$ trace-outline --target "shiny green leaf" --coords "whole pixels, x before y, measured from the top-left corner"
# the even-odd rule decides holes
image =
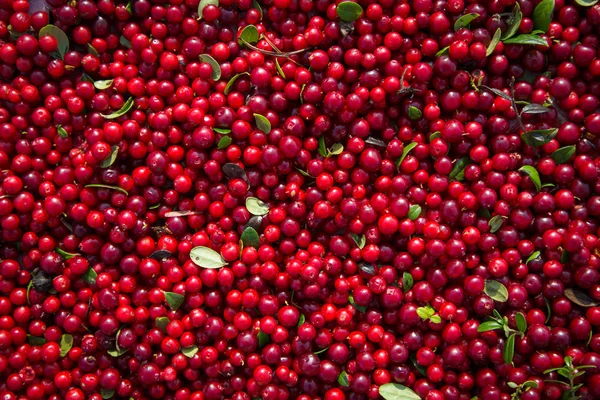
[[[493,280],[485,280],[484,293],[494,300],[500,302],[506,302],[508,299],[508,291],[506,287],[501,283],[497,281]]]
[[[166,301],[169,307],[174,311],[176,311],[183,305],[185,298],[183,295],[177,293],[171,292],[164,292],[165,298]]]
[[[516,2],[511,15],[507,21],[508,27],[500,39],[504,40],[508,39],[514,36],[517,32],[522,20],[523,16],[518,2]]]
[[[219,5],[219,1],[217,0],[200,0],[197,11],[198,15],[198,20],[202,19],[203,17],[203,9],[209,5],[213,5],[216,7],[220,6]]]
[[[114,112],[110,114],[102,114],[100,115],[106,119],[115,119],[120,117],[126,114],[133,106],[134,102],[134,98],[130,97],[123,105],[119,110]]]
[[[534,25],[534,29],[539,30],[546,32],[549,28],[550,24],[552,20],[555,4],[555,0],[542,0],[534,9],[533,13],[531,18],[532,18]]]
[[[103,168],[108,168],[113,165],[117,158],[119,151],[119,146],[115,145],[111,146],[111,153],[107,158],[102,161],[101,160],[100,167]]]
[[[494,233],[498,231],[500,229],[506,218],[505,216],[496,215],[489,220],[488,224],[490,228],[490,233]]]
[[[246,207],[251,215],[261,216],[266,215],[269,211],[269,206],[261,200],[255,197],[248,197],[245,202]]]
[[[528,34],[520,34],[522,35],[515,36],[502,42],[508,44],[534,45],[548,46],[547,41],[543,38],[539,36]]]
[[[232,142],[232,138],[229,136],[223,136],[219,141],[217,145],[217,149],[224,149],[228,147]]]
[[[482,323],[478,326],[477,331],[481,333],[495,330],[500,329],[504,326],[496,321],[487,321]]]
[[[337,381],[340,386],[344,387],[348,387],[349,385],[349,380],[346,371],[342,371],[338,377]]]
[[[539,173],[533,166],[526,165],[519,168],[519,171],[526,173],[534,184],[538,192],[541,188],[541,182],[540,178]]]
[[[478,13],[471,13],[463,15],[456,20],[454,24],[454,31],[457,31],[462,28],[468,28],[471,22],[476,19],[480,16]]]
[[[459,159],[458,159],[455,164],[448,177],[452,180],[460,180],[464,179],[464,169],[465,169],[467,165],[471,164],[471,161],[469,157],[463,157]],[[462,179],[458,179],[461,178],[461,172],[462,174]]]
[[[57,58],[63,59],[65,55],[69,50],[69,40],[67,36],[63,30],[52,24],[48,24],[40,29],[38,36],[40,38],[44,36],[51,36],[56,39],[58,44],[57,51],[59,57]]]
[[[188,358],[192,358],[197,354],[199,350],[197,346],[196,345],[192,345],[192,346],[184,348],[181,349],[182,353]]]
[[[64,260],[68,260],[80,254],[76,253],[71,253],[61,249],[57,247],[55,250]]]
[[[250,44],[254,44],[258,42],[259,38],[259,33],[257,28],[253,25],[248,25],[243,28],[238,37],[238,40],[239,44],[249,43]]]
[[[91,267],[89,267],[87,271],[82,275],[83,280],[87,283],[91,285],[94,285],[96,282],[97,274],[95,270]]]
[[[422,117],[422,113],[421,110],[414,106],[410,105],[408,108],[408,115],[411,120],[415,120],[420,118]]]
[[[358,19],[361,15],[363,11],[362,7],[359,4],[352,1],[344,1],[339,3],[336,8],[336,12],[339,18],[343,21],[352,22]]]
[[[60,356],[61,358],[66,356],[72,347],[73,345],[73,336],[70,334],[64,334],[61,336],[60,345]]]
[[[541,254],[541,252],[539,251],[534,251],[527,259],[525,263],[527,264],[532,261],[538,258]]]
[[[527,323],[525,317],[522,312],[517,312],[515,315],[515,321],[517,328],[521,333],[525,333],[527,329]]]
[[[522,133],[521,137],[524,142],[530,146],[535,147],[543,146],[549,142],[555,137],[558,132],[558,128],[549,128],[551,129],[537,130],[533,130]]]
[[[558,149],[551,154],[551,157],[556,163],[561,164],[565,163],[571,159],[575,152],[577,148],[573,145],[569,145],[571,146],[565,146]]]
[[[221,77],[221,69],[220,65],[213,57],[208,54],[200,54],[199,58],[201,62],[208,63],[211,67],[212,72],[211,75],[211,79],[214,81],[218,81]]]
[[[420,216],[422,209],[419,205],[413,205],[409,207],[408,217],[409,219],[414,221],[415,220]]]
[[[56,126],[57,132],[59,136],[59,137],[64,138],[68,138],[69,134],[62,126],[60,124]]]
[[[271,130],[271,124],[269,120],[264,116],[260,114],[254,113],[253,115],[258,129],[265,133],[265,134],[269,134]]]
[[[410,290],[413,286],[414,282],[414,280],[412,276],[409,272],[404,272],[403,275],[402,280],[402,284],[404,292],[406,292]]]
[[[498,27],[492,38],[486,50],[486,57],[490,56],[494,51],[501,38],[501,31]]]
[[[366,239],[365,235],[359,235],[352,233],[351,232],[350,236],[355,243],[359,249],[363,249],[366,244]]]
[[[245,246],[249,246],[258,249],[260,245],[260,240],[259,235],[255,229],[251,227],[246,227],[242,233],[241,237],[240,238],[244,245]]]
[[[223,258],[220,253],[208,247],[202,246],[197,246],[192,249],[190,253],[190,258],[194,264],[202,268],[211,269],[216,269],[221,268],[228,264]]]
[[[402,154],[398,160],[396,164],[399,167],[410,151],[415,148],[418,144],[419,143],[413,142],[412,142],[405,146],[404,147]]]
[[[505,342],[503,353],[503,358],[506,364],[511,364],[514,356],[515,342],[516,335],[515,334],[511,334],[507,339]]]

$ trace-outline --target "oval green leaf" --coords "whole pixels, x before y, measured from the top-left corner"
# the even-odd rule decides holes
[[[528,34],[522,34],[503,41],[506,44],[514,44],[529,45],[533,45],[548,46],[547,41],[543,38],[539,36]]]
[[[420,206],[418,205],[413,205],[409,207],[408,217],[409,219],[414,221],[415,220],[420,216],[422,210]]]
[[[362,7],[358,4],[354,2],[350,1],[344,1],[339,3],[336,8],[336,12],[338,16],[342,21],[351,22],[355,21],[359,18],[363,11]]]
[[[100,184],[89,184],[84,186],[87,188],[92,188],[109,189],[119,191],[125,194],[126,195],[128,195],[128,192],[124,189],[117,186]]]
[[[257,128],[266,134],[270,133],[271,129],[271,124],[269,120],[264,116],[263,115],[254,113],[254,117]]]
[[[419,144],[415,142],[411,142],[411,143],[405,146],[402,153],[401,157],[398,160],[396,164],[399,167],[410,151],[416,147]]]
[[[411,389],[403,385],[396,383],[387,383],[379,387],[379,394],[383,399],[388,400],[421,400],[421,397],[417,394]]]
[[[349,380],[346,371],[342,371],[338,377],[337,381],[340,386],[344,387],[348,387],[349,385]]]
[[[238,37],[238,41],[240,45],[241,44],[247,43],[254,44],[258,42],[259,38],[259,33],[257,28],[253,25],[248,25],[243,28]]]
[[[328,155],[330,156],[334,155],[338,155],[342,153],[344,149],[343,145],[340,143],[334,143],[330,149],[329,148]]]
[[[488,224],[490,228],[490,233],[494,233],[498,231],[506,218],[505,216],[495,215],[497,216],[492,217],[488,222]]]
[[[581,6],[586,7],[590,7],[598,3],[599,0],[575,0],[575,4],[576,3]]]
[[[558,149],[551,154],[551,158],[557,163],[560,164],[565,163],[571,159],[571,158],[574,154],[577,148],[573,145],[571,145],[569,146],[562,147]]]
[[[111,87],[114,81],[115,80],[111,79],[109,80],[103,80],[95,81],[93,84],[95,88],[99,90],[103,90],[107,89]]]
[[[160,329],[161,331],[166,332],[166,328],[170,321],[171,320],[167,317],[163,317],[165,316],[161,317],[157,317],[155,320],[155,324],[156,328]]]
[[[188,347],[181,350],[184,355],[189,358],[193,358],[198,352],[199,350],[197,346],[195,345]]]
[[[112,398],[115,394],[115,390],[109,389],[105,389],[103,387],[100,391],[101,397],[106,400]]]
[[[219,253],[212,249],[208,247],[202,246],[197,246],[192,249],[190,253],[190,258],[193,263],[203,268],[212,269],[216,269],[221,268],[228,264]]]
[[[56,126],[57,132],[59,136],[59,137],[64,138],[68,138],[69,134],[60,124]]]
[[[555,5],[555,0],[542,0],[535,8],[532,15],[532,19],[534,24],[534,29],[539,30],[546,32],[548,29],[552,20],[553,13]]]
[[[215,128],[212,128],[214,132],[225,135],[229,135],[227,134],[231,133],[231,129],[223,128],[213,127]]]
[[[519,171],[525,172],[529,177],[534,184],[538,192],[541,188],[541,182],[540,177],[538,172],[533,166],[525,165],[520,168]]]
[[[359,235],[352,233],[351,232],[350,236],[355,243],[359,249],[363,249],[366,244],[366,239],[365,235]]]
[[[113,165],[117,158],[119,152],[119,148],[117,145],[113,145],[112,147],[111,145],[111,154],[105,159],[100,163],[100,167],[103,168],[107,168]]]
[[[516,336],[515,334],[511,334],[506,340],[503,352],[503,358],[506,364],[511,364],[514,356],[515,340]]]
[[[224,149],[228,147],[232,142],[232,138],[229,136],[223,136],[219,141],[217,145],[217,149]]]
[[[131,43],[128,39],[123,36],[121,36],[119,40],[120,44],[125,47],[127,48],[131,48]]]
[[[507,29],[502,36],[501,39],[504,40],[508,39],[514,36],[517,32],[522,20],[523,16],[518,2],[516,2],[511,15],[507,21],[508,25]]]
[[[46,343],[46,339],[43,337],[31,336],[33,335],[28,334],[27,337],[27,341],[30,345],[37,346],[41,346]]]
[[[198,20],[201,20],[203,17],[203,9],[209,5],[213,5],[217,7],[218,7],[220,1],[216,0],[202,0],[199,2],[198,9]]]
[[[408,108],[408,115],[411,120],[415,120],[421,118],[422,116],[422,112],[417,107],[410,105]]]
[[[517,328],[521,333],[525,333],[527,329],[527,324],[525,316],[521,312],[517,312],[515,316],[515,321]]]
[[[486,280],[484,287],[484,293],[491,298],[496,301],[501,302],[506,302],[508,299],[508,291],[506,287],[501,283],[497,281],[493,280]]]
[[[240,238],[244,245],[245,246],[249,246],[258,249],[260,245],[260,240],[258,232],[253,228],[251,227],[246,227],[242,233],[241,237]]]
[[[229,94],[235,82],[241,77],[245,75],[249,76],[250,75],[248,72],[244,72],[235,75],[229,80],[224,90],[224,94]]]
[[[460,180],[464,179],[464,169],[465,169],[467,165],[471,164],[471,161],[469,157],[463,157],[459,159],[458,159],[455,164],[449,175],[449,178],[453,180]]]
[[[500,40],[501,36],[501,31],[499,27],[494,34],[486,50],[486,57],[491,55],[495,49]]]
[[[487,321],[480,324],[477,329],[478,332],[481,333],[495,330],[500,329],[504,326],[496,321]]]
[[[211,66],[212,72],[211,77],[214,81],[218,81],[221,77],[221,70],[220,66],[216,60],[211,56],[208,54],[200,54],[199,58],[201,62],[207,63]]]
[[[91,285],[94,285],[96,282],[97,274],[95,270],[91,267],[89,267],[87,271],[82,275],[83,280],[87,283]]]
[[[559,129],[555,128],[549,128],[551,129],[539,130],[533,130],[525,132],[521,135],[521,139],[527,144],[532,147],[537,147],[542,146],[546,144],[552,140],[556,135]]]
[[[66,356],[73,345],[73,336],[70,334],[63,334],[60,341],[60,357],[64,357]]]
[[[40,29],[38,37],[42,37],[48,35],[53,37],[58,41],[57,53],[62,60],[65,55],[69,50],[69,40],[66,33],[56,26],[51,24],[49,24]]]
[[[269,212],[269,208],[267,204],[261,200],[255,197],[248,197],[245,202],[246,207],[251,214],[257,216],[261,216],[265,215]]]
[[[185,298],[183,295],[177,293],[171,292],[164,292],[166,302],[173,311],[178,311],[176,310],[180,308],[183,303]]]
[[[413,286],[414,282],[414,278],[412,276],[409,272],[404,272],[403,274],[402,281],[403,291],[406,292],[410,290]]]
[[[263,348],[264,346],[270,342],[270,336],[262,331],[259,331],[257,336],[258,340],[259,348]]]
[[[106,119],[115,119],[120,117],[124,115],[133,107],[134,101],[133,97],[130,97],[123,105],[119,110],[114,112],[110,114],[102,114],[100,115]]]
[[[539,251],[535,251],[527,258],[526,263],[527,264],[531,261],[532,261],[538,258],[541,254],[541,252]]]
[[[470,23],[481,15],[477,14],[479,13],[469,13],[471,14],[466,14],[460,17],[455,21],[454,26],[454,31],[458,31],[459,29],[469,27]]]

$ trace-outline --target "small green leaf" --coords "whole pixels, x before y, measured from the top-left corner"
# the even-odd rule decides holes
[[[471,164],[471,161],[469,157],[463,157],[459,159],[458,159],[455,164],[448,177],[452,180],[461,180],[461,175],[463,179],[464,177],[464,171],[467,165]]]
[[[115,349],[111,349],[107,351],[108,352],[106,353],[115,358],[120,356],[126,353],[127,351],[127,349],[117,348]]]
[[[349,385],[349,380],[346,371],[342,371],[338,377],[337,381],[340,386],[344,387],[348,387]]]
[[[492,38],[486,50],[486,57],[490,56],[494,51],[501,38],[501,29],[499,28],[498,27]]]
[[[217,149],[224,149],[228,147],[232,142],[232,138],[229,136],[223,136],[219,141],[217,145]]]
[[[540,104],[532,103],[531,103],[524,106],[521,112],[521,114],[543,114],[547,113],[551,111],[551,109]]]
[[[511,364],[514,356],[515,340],[516,336],[515,334],[511,334],[506,340],[503,352],[503,358],[506,364]]]
[[[505,40],[510,38],[516,34],[521,23],[523,16],[518,2],[516,2],[511,15],[507,21],[508,27],[500,39]]]
[[[418,307],[416,311],[417,315],[423,320],[427,320],[431,318],[435,313],[435,309],[434,311],[430,306],[428,307]]]
[[[91,188],[108,189],[115,190],[123,193],[127,195],[128,195],[128,192],[124,189],[120,187],[111,185],[97,184],[89,184],[84,186],[87,188]]]
[[[320,136],[318,139],[318,152],[321,156],[326,158],[328,155],[327,149],[325,144],[325,140],[324,136]]]
[[[246,207],[251,214],[257,216],[261,216],[266,215],[269,211],[268,205],[261,200],[255,197],[248,197],[245,202]]]
[[[402,282],[404,292],[406,292],[410,290],[413,286],[414,282],[414,280],[412,276],[409,272],[405,272],[403,273]]]
[[[519,385],[513,382],[508,382],[507,385],[509,388],[515,389],[519,387]]]
[[[344,21],[348,22],[352,22],[358,19],[361,15],[363,11],[362,7],[358,4],[354,2],[350,1],[344,1],[339,3],[336,8],[336,12],[339,18]]]
[[[108,399],[112,398],[115,394],[115,390],[107,389],[102,388],[101,390],[100,388],[100,392],[102,399]]]
[[[328,156],[337,155],[341,154],[343,152],[344,148],[342,144],[340,143],[336,143],[332,145],[332,146],[328,151]]]
[[[284,79],[286,79],[285,73],[284,72],[281,67],[279,63],[278,58],[275,58],[275,61],[276,69],[279,75]]]
[[[525,172],[529,177],[534,184],[538,192],[541,188],[541,182],[540,177],[538,171],[532,166],[526,165],[519,168],[519,171]]]
[[[123,105],[119,110],[114,112],[110,114],[102,114],[100,115],[106,119],[115,119],[120,117],[126,114],[133,106],[134,102],[134,98],[130,97]]]
[[[44,36],[50,36],[54,37],[57,41],[58,45],[57,49],[57,53],[60,59],[64,59],[65,54],[69,51],[69,40],[67,36],[63,30],[52,24],[48,24],[40,29],[38,36],[40,38]]]
[[[462,28],[467,28],[473,20],[477,19],[480,15],[477,13],[471,13],[463,15],[456,20],[454,24],[454,31],[457,31]]]
[[[120,36],[119,43],[123,46],[127,48],[131,48],[131,43],[128,39],[123,36]]]
[[[197,354],[199,350],[197,346],[196,345],[192,345],[192,346],[186,348],[182,348],[181,350],[184,355],[188,358],[192,358]]]
[[[194,264],[202,268],[211,269],[216,269],[221,268],[228,264],[223,258],[220,253],[208,247],[202,246],[197,246],[192,249],[190,253],[190,258]]]
[[[227,134],[231,133],[231,129],[223,128],[213,127],[215,128],[212,128],[214,132],[225,135],[229,135]]]
[[[575,4],[576,3],[581,6],[586,7],[590,7],[598,3],[599,0],[575,0]]]
[[[521,333],[525,333],[527,329],[527,324],[525,316],[521,312],[517,312],[515,315],[515,321],[517,328]]]
[[[96,48],[92,45],[88,43],[87,45],[89,53],[97,57],[99,54]]]
[[[257,128],[266,134],[270,133],[271,129],[271,124],[269,120],[264,116],[263,115],[254,113],[254,117]]]
[[[218,81],[221,77],[221,68],[219,64],[213,57],[208,54],[200,54],[199,58],[201,62],[207,63],[211,66],[212,72],[211,77],[213,81]]]
[[[539,30],[546,32],[549,28],[552,18],[555,5],[555,0],[542,0],[535,8],[532,15],[532,19],[534,24],[534,29]]]
[[[521,387],[528,389],[526,388],[531,388],[535,389],[539,388],[539,386],[537,382],[532,380],[529,380],[520,385],[523,386]]]
[[[55,250],[64,260],[68,260],[80,254],[76,253],[70,253],[63,250],[57,247]]]
[[[436,58],[449,53],[449,50],[450,46],[446,46],[437,52],[435,56],[436,56]]]
[[[355,243],[359,249],[363,249],[366,244],[366,236],[364,235],[359,235],[352,233],[351,232],[350,236]]]
[[[234,84],[237,80],[243,76],[247,76],[251,75],[247,72],[243,72],[233,76],[228,82],[224,90],[224,94],[229,94]]]
[[[220,6],[219,5],[219,1],[217,0],[200,0],[197,11],[198,13],[198,20],[201,20],[203,17],[203,9],[209,5],[213,5],[216,7]]]
[[[35,346],[41,346],[46,343],[46,339],[43,337],[31,336],[33,335],[27,334],[27,341],[30,345]]]
[[[132,3],[133,2],[129,1],[126,6],[126,9],[131,16],[133,14],[132,9]]]
[[[251,227],[246,227],[242,233],[241,237],[242,243],[243,241],[244,246],[249,246],[258,249],[260,245],[260,240],[259,235],[255,229]]]
[[[115,145],[114,145],[112,146],[111,147],[111,154],[105,159],[100,163],[100,167],[103,168],[108,168],[113,165],[117,158],[119,151],[119,146]]]
[[[503,225],[504,221],[507,217],[499,215],[497,215],[493,217],[488,221],[488,224],[490,228],[490,233],[494,233],[498,231],[501,227]]]
[[[307,318],[303,315],[305,314],[300,314],[300,316],[298,322],[297,327],[301,327],[300,326],[305,323],[306,319]]]
[[[115,80],[111,79],[109,80],[99,80],[94,82],[93,84],[95,88],[99,90],[103,90],[107,89],[111,87],[114,81]]]
[[[82,275],[83,280],[87,283],[91,285],[94,285],[96,282],[97,274],[95,270],[91,267],[89,267],[87,271]]]
[[[408,108],[408,115],[411,120],[416,120],[422,117],[422,112],[417,107],[410,105]]]
[[[61,338],[60,345],[60,356],[61,358],[66,356],[73,345],[73,336],[70,334],[63,334]]]
[[[383,399],[388,400],[421,400],[421,397],[411,389],[403,385],[396,383],[387,383],[379,387],[379,394]]]
[[[440,131],[436,131],[434,132],[429,136],[429,140],[430,142],[437,138],[439,138],[441,136],[441,132]]]
[[[433,323],[437,323],[435,324],[441,323],[441,317],[438,315],[434,315],[429,318],[429,320]]]
[[[409,207],[408,217],[409,219],[414,221],[415,220],[420,216],[422,210],[420,206],[418,205],[413,205]]]
[[[527,264],[531,261],[532,261],[540,257],[541,253],[540,251],[535,251],[527,258],[526,263]]]
[[[258,340],[259,348],[263,348],[264,346],[270,342],[270,336],[262,331],[259,331],[258,334]]]
[[[243,28],[238,37],[238,41],[240,45],[241,45],[245,43],[254,44],[258,42],[259,38],[259,33],[257,28],[253,25],[248,25]]]
[[[157,317],[155,320],[155,324],[156,328],[160,329],[161,331],[166,332],[166,328],[170,321],[171,320],[167,317],[163,317],[165,316],[161,317]]]
[[[165,297],[166,301],[170,308],[174,311],[176,311],[183,305],[185,298],[183,295],[177,293],[171,292],[164,292]]]
[[[29,282],[27,286],[26,292],[26,296],[28,304],[31,304],[30,297],[30,293],[31,289],[33,286],[33,277]]]
[[[500,302],[506,302],[508,299],[508,291],[506,287],[501,283],[497,281],[493,280],[485,280],[484,293],[494,300]]]
[[[504,41],[505,44],[514,44],[531,45],[535,45],[548,46],[547,41],[543,38],[539,36],[528,34],[522,34],[511,38]]]
[[[571,159],[571,158],[574,154],[577,148],[573,145],[571,145],[569,146],[562,147],[558,149],[551,154],[551,158],[557,163],[560,164],[565,163]]]
[[[481,333],[495,330],[500,329],[504,326],[503,325],[494,320],[495,321],[487,321],[480,324],[477,329],[478,332]]]
[[[551,129],[539,130],[533,130],[522,133],[521,137],[524,142],[530,146],[535,147],[543,146],[549,142],[555,137],[558,132],[558,128],[549,128]]]
[[[57,132],[59,136],[59,137],[64,138],[68,138],[69,134],[62,126],[62,125],[58,124],[60,125],[56,125]]]
[[[257,0],[253,0],[252,2],[252,6],[253,8],[258,10],[260,15],[260,19],[262,20],[263,16],[263,12],[262,8],[258,2]]]

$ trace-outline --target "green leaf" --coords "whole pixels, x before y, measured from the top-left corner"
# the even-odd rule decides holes
[[[57,132],[59,136],[59,137],[64,138],[68,138],[69,134],[62,126],[63,125],[57,124],[59,125],[56,125]]]
[[[251,227],[246,227],[242,233],[241,237],[242,243],[243,241],[244,246],[249,246],[258,249],[260,245],[260,240],[259,235],[255,229]]]
[[[431,307],[418,307],[416,311],[417,315],[423,320],[427,320],[431,318],[435,313],[435,310],[431,309]]]
[[[214,81],[218,81],[221,77],[221,68],[219,64],[213,57],[208,54],[200,54],[199,58],[201,62],[208,63],[211,67],[212,71],[211,78]]]
[[[532,166],[526,165],[519,168],[519,171],[525,172],[529,177],[534,184],[538,192],[541,188],[541,182],[540,177],[538,171]]]
[[[223,136],[219,141],[217,145],[217,149],[224,149],[228,147],[232,142],[232,138],[229,136]]]
[[[46,343],[46,339],[43,337],[31,336],[33,335],[27,334],[27,341],[30,345],[35,346],[41,346]]]
[[[243,72],[233,76],[228,82],[224,90],[224,94],[229,94],[235,82],[241,77],[247,75],[247,76],[251,75],[247,72]]]
[[[279,63],[278,58],[275,58],[276,69],[279,75],[284,79],[286,79],[285,73],[284,72],[281,67]]]
[[[539,251],[535,251],[527,258],[526,263],[527,264],[531,261],[532,261],[538,258],[541,254],[541,252]]]
[[[516,2],[511,15],[507,21],[508,27],[500,39],[505,40],[510,38],[516,34],[520,25],[523,16],[518,2]]]
[[[463,157],[459,159],[458,159],[455,164],[449,175],[449,178],[459,180],[458,177],[459,179],[461,175],[461,173],[464,179],[464,169],[465,169],[467,165],[471,164],[471,161],[469,157]]]
[[[532,19],[534,24],[534,29],[539,30],[546,32],[548,29],[552,20],[553,13],[555,5],[555,0],[542,0],[535,8],[532,15]]]
[[[133,106],[134,102],[134,98],[130,97],[123,105],[119,110],[114,112],[110,114],[102,114],[100,115],[106,119],[115,119],[120,117],[126,114]]]
[[[300,314],[300,316],[298,322],[297,327],[301,327],[300,326],[305,323],[306,319],[307,318],[303,315],[305,314]]]
[[[342,371],[338,377],[337,381],[340,386],[344,387],[348,387],[349,385],[349,380],[346,371]]]
[[[522,387],[527,389],[528,388],[532,388],[536,389],[540,387],[539,386],[537,382],[532,380],[529,380],[520,385],[522,386]]]
[[[183,295],[177,293],[171,292],[164,292],[165,298],[168,305],[173,311],[176,311],[183,305],[185,298]]]
[[[131,48],[132,47],[131,43],[128,39],[123,36],[120,36],[119,43],[123,46],[127,48]]]
[[[539,130],[533,130],[525,132],[520,135],[523,141],[530,146],[535,147],[543,146],[552,140],[556,135],[559,129],[555,128],[549,128],[551,129]]]
[[[238,37],[238,41],[240,45],[247,43],[254,44],[258,42],[259,38],[259,33],[255,25],[248,25],[243,28]]]
[[[93,84],[95,88],[99,90],[103,90],[107,89],[111,87],[114,81],[114,79],[109,79],[111,80],[99,80],[94,82]]]
[[[324,136],[320,136],[318,139],[318,152],[321,156],[326,158],[328,155],[327,149],[325,144],[325,140]]]
[[[89,53],[97,57],[99,54],[96,48],[92,45],[88,43],[87,45]]]
[[[220,253],[208,247],[202,246],[197,246],[192,249],[190,253],[190,258],[194,264],[200,267],[208,269],[218,269],[228,264],[223,258]]]
[[[572,288],[568,288],[564,290],[564,296],[574,303],[582,307],[592,307],[597,306],[600,304],[595,301],[585,293],[577,289]]]
[[[486,57],[490,56],[492,54],[500,40],[501,36],[501,29],[499,28],[498,27],[492,38],[486,50]]]
[[[501,227],[502,226],[504,221],[507,217],[499,215],[497,215],[493,217],[488,221],[488,224],[490,228],[490,233],[494,233],[498,231]]]
[[[515,321],[517,328],[521,333],[525,333],[527,329],[527,324],[526,319],[523,313],[519,312],[518,311],[515,315]]]
[[[332,146],[328,151],[328,156],[337,155],[341,154],[343,152],[344,148],[342,144],[340,143],[336,143],[332,145]]]
[[[87,271],[82,275],[82,279],[87,283],[93,286],[96,282],[97,274],[95,270],[91,267],[89,267]]]
[[[509,388],[515,389],[519,387],[520,386],[513,382],[508,382],[507,385]]]
[[[29,282],[27,286],[26,292],[26,296],[28,304],[31,304],[30,297],[30,292],[33,285],[33,277]]]
[[[477,331],[481,333],[484,332],[500,329],[504,326],[496,321],[487,321],[482,323],[478,326]]]
[[[420,216],[422,210],[420,206],[418,205],[413,205],[409,207],[408,217],[409,219],[414,221],[415,220]]]
[[[167,317],[163,317],[165,316],[161,317],[157,317],[155,320],[155,324],[156,328],[160,329],[161,331],[166,332],[166,328],[170,321],[171,320]]]
[[[508,291],[506,287],[501,283],[497,281],[493,280],[485,280],[484,293],[494,300],[500,302],[506,302],[508,299]]]
[[[449,53],[449,50],[450,46],[446,46],[437,52],[435,56],[436,56],[436,58]]]
[[[403,273],[402,282],[404,292],[406,292],[410,290],[413,286],[414,282],[414,280],[412,276],[409,272],[405,272]]]
[[[359,249],[363,249],[366,244],[366,239],[365,235],[359,235],[352,233],[351,232],[350,236],[355,243]]]
[[[108,168],[113,165],[117,158],[119,151],[119,146],[115,145],[114,145],[112,146],[111,147],[111,154],[105,159],[100,163],[100,167],[103,168]]]
[[[418,144],[419,143],[414,142],[412,142],[410,143],[404,147],[401,157],[398,160],[396,164],[399,167],[410,151],[415,148]]]
[[[439,138],[441,136],[441,132],[439,131],[435,131],[437,132],[433,132],[429,137],[429,140],[430,142],[437,138]]]
[[[354,2],[350,1],[344,1],[339,3],[336,8],[336,12],[339,18],[344,21],[348,22],[352,22],[358,19],[361,15],[363,11],[362,7],[358,4]]]
[[[590,7],[598,3],[599,0],[575,0],[575,4],[576,3],[581,6],[586,7]]]
[[[222,128],[214,127],[216,128],[212,128],[214,132],[225,135],[229,135],[227,134],[231,133],[231,129],[223,128]]]
[[[217,0],[200,0],[198,7],[198,20],[201,20],[203,17],[203,11],[205,7],[209,5],[213,5],[216,7],[220,6],[219,5],[219,1]]]
[[[440,316],[438,315],[434,315],[430,317],[429,320],[433,323],[439,324],[442,321]]]
[[[132,11],[132,3],[133,2],[129,1],[126,6],[126,9],[131,16],[133,12]]]
[[[63,334],[60,341],[60,356],[61,358],[66,356],[73,345],[73,336],[70,334]]]
[[[532,103],[525,105],[520,113],[522,114],[542,114],[547,113],[551,111],[550,108],[544,106],[540,104]]]
[[[388,400],[421,400],[421,397],[417,394],[411,389],[403,385],[396,383],[387,383],[379,387],[379,394],[383,399]]]
[[[182,348],[182,353],[188,358],[192,358],[197,354],[199,350],[197,346],[196,345],[192,345],[192,346],[186,348]]]
[[[110,389],[106,389],[102,388],[101,390],[100,388],[100,392],[102,399],[108,399],[112,398],[115,394],[115,390]]]
[[[479,13],[471,13],[463,15],[456,20],[454,24],[454,31],[457,31],[462,28],[466,28],[469,27],[470,23],[481,15],[477,14]]]
[[[57,247],[55,250],[64,260],[68,260],[80,254],[76,253],[70,253],[63,250]]]
[[[57,53],[60,59],[64,59],[65,54],[69,51],[69,40],[65,32],[56,26],[51,24],[49,24],[40,29],[38,36],[40,38],[44,36],[50,36],[54,37],[57,41],[58,45],[57,49]]]
[[[506,364],[511,364],[514,356],[515,340],[516,336],[515,334],[511,334],[506,340],[503,352],[503,358]]]
[[[271,129],[271,124],[269,120],[264,116],[263,115],[254,113],[254,117],[257,128],[266,134],[270,133]]]
[[[522,34],[511,38],[504,41],[505,44],[514,44],[531,45],[535,45],[548,46],[547,41],[543,38],[539,36],[528,34]]]
[[[408,115],[411,120],[416,120],[422,117],[422,112],[417,107],[410,105],[408,108]]]
[[[107,350],[107,354],[115,358],[120,356],[126,353],[127,351],[127,349],[117,348],[115,349],[113,349]]]
[[[571,145],[569,146],[562,147],[558,149],[551,154],[551,158],[557,163],[560,164],[565,163],[571,159],[577,148],[573,145]]]
[[[92,188],[109,189],[118,191],[128,195],[128,192],[124,189],[120,187],[111,185],[99,184],[88,184],[84,186],[87,188]]]
[[[349,295],[348,298],[349,305],[350,304],[361,313],[365,313],[367,308],[365,306],[361,306],[356,304],[354,299],[352,295]]]
[[[259,348],[263,348],[264,346],[270,342],[270,336],[262,331],[259,331],[257,336],[258,340]]]
[[[258,10],[260,15],[260,19],[262,20],[263,16],[263,12],[262,8],[258,2],[257,0],[253,0],[252,2],[252,6],[253,8]]]
[[[245,203],[246,207],[251,215],[261,216],[266,215],[269,211],[268,205],[261,200],[255,197],[247,197]]]

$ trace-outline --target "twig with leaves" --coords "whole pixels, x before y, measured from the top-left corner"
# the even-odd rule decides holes
[[[517,330],[511,328],[507,317],[501,315],[495,308],[493,311],[493,317],[489,317],[489,320],[479,325],[478,330],[479,333],[501,329],[504,331],[506,338],[505,345],[504,343],[503,357],[506,364],[511,364],[514,356],[515,343],[517,336],[523,337],[527,329],[527,323],[524,315],[519,311],[515,316],[515,321],[517,328]]]
[[[561,400],[576,400],[580,397],[576,394],[577,390],[583,386],[583,384],[575,384],[575,380],[579,377],[585,374],[584,369],[595,368],[595,366],[591,365],[574,366],[573,363],[572,357],[566,356],[564,359],[564,366],[550,369],[544,371],[544,374],[555,372],[559,375],[566,379],[566,381],[554,380],[544,380],[547,382],[555,383],[566,386],[566,390],[561,397]]]

